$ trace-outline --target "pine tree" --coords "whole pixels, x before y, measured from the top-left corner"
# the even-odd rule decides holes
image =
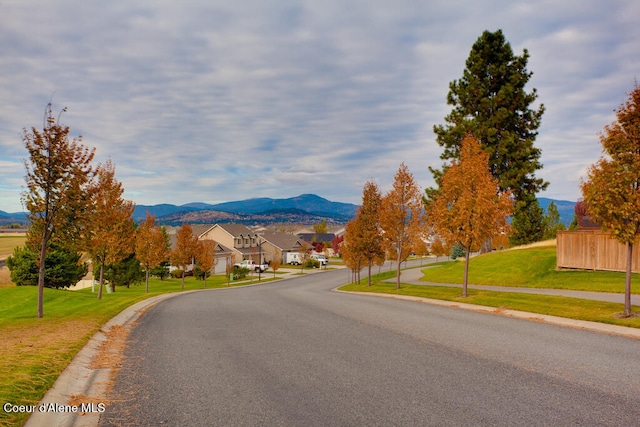
[[[544,109],[541,104],[536,111],[529,107],[537,98],[537,90],[526,93],[525,88],[532,74],[526,68],[529,55],[526,48],[521,56],[515,56],[502,31],[493,32],[485,31],[472,47],[462,78],[450,83],[447,103],[455,108],[445,118],[447,125],[434,125],[437,143],[445,149],[440,158],[446,161],[459,158],[461,142],[469,132],[480,140],[489,157],[489,167],[493,176],[498,180],[502,191],[510,190],[516,201],[514,221],[520,225],[515,231],[514,239],[520,242],[530,242],[542,238],[542,212],[535,197],[536,193],[545,189],[549,183],[535,176],[535,172],[543,167],[539,161],[541,150],[533,146]],[[431,168],[438,185],[443,171]],[[438,189],[427,189],[427,198],[433,198]]]

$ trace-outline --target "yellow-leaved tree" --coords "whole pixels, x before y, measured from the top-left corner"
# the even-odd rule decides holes
[[[459,160],[452,161],[444,170],[438,191],[429,199],[425,200],[427,216],[434,231],[450,248],[458,242],[466,251],[463,290],[463,297],[467,296],[468,277],[470,252],[477,251],[486,240],[501,233],[507,233],[509,226],[506,218],[513,213],[514,204],[510,192],[501,191],[498,180],[493,177],[489,169],[489,158],[477,139],[468,133],[461,143]]]
[[[640,235],[640,87],[636,84],[626,103],[616,111],[617,120],[606,127],[600,139],[605,155],[589,168],[587,180],[582,183],[581,187],[588,215],[604,229],[610,231],[612,236],[627,246],[624,316],[631,316],[631,273],[634,246]]]
[[[43,299],[45,283],[45,256],[54,242],[63,247],[78,249],[83,237],[84,227],[90,219],[85,215],[91,202],[90,189],[95,171],[92,165],[95,149],[81,145],[82,137],[69,139],[70,127],[61,125],[54,115],[52,106],[50,102],[45,111],[44,125],[42,131],[33,127],[29,130],[24,129],[23,140],[30,157],[25,161],[26,173],[25,179],[26,189],[22,194],[21,201],[29,213],[28,217],[31,223],[27,237],[27,244],[35,251],[39,251],[38,266],[38,299],[37,318],[43,318]]]
[[[141,223],[136,231],[135,238],[135,247],[136,257],[141,264],[145,271],[145,292],[149,292],[149,278],[150,270],[156,267],[169,257],[169,249],[167,241],[163,232],[159,227],[155,226],[155,217],[148,213],[145,220]]]
[[[134,252],[134,222],[132,216],[135,207],[133,202],[122,199],[124,190],[121,183],[115,179],[115,167],[109,159],[105,164],[99,166],[97,170],[97,179],[94,183],[93,200],[90,211],[91,219],[86,231],[86,248],[92,259],[94,268],[100,266],[98,299],[102,299],[104,278],[104,266],[121,261]]]
[[[405,164],[402,162],[394,177],[393,188],[383,197],[381,206],[380,223],[383,233],[384,242],[389,252],[395,253],[397,264],[396,289],[400,289],[400,265],[407,259],[418,243],[426,235],[424,212],[420,190],[416,184],[414,177]]]

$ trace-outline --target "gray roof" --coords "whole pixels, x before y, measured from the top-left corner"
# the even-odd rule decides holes
[[[302,244],[301,240],[297,236],[288,233],[268,231],[260,234],[261,237],[270,243],[282,250],[287,250],[298,249]]]

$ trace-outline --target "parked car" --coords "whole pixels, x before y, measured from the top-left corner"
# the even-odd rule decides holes
[[[240,263],[233,264],[235,268],[247,268],[247,269],[255,271],[257,273],[262,273],[268,269],[268,265],[264,264],[258,264],[256,263],[252,260],[244,260]]]
[[[328,265],[328,261],[326,257],[324,255],[318,254],[313,254],[310,256],[312,260],[313,259],[317,260],[321,266],[325,266]]]

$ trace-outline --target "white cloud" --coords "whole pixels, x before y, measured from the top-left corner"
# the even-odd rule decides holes
[[[433,184],[427,166],[440,166],[439,151],[432,129],[450,110],[445,101],[449,82],[461,77],[471,46],[484,30],[502,29],[517,55],[526,47],[530,53],[531,87],[536,87],[547,109],[536,145],[542,148],[545,168],[538,174],[551,182],[547,196],[568,199],[577,199],[579,174],[600,155],[597,135],[631,88],[639,66],[640,32],[634,18],[640,15],[640,6],[630,1],[481,1],[477,2],[371,1],[268,1],[219,2],[190,0],[182,2],[117,0],[98,6],[91,2],[4,1],[0,6],[0,95],[4,101],[0,117],[0,159],[16,166],[25,155],[20,136],[21,128],[40,125],[45,104],[52,98],[57,107],[69,107],[62,120],[89,145],[97,147],[98,160],[112,159],[128,196],[141,204],[191,202],[201,200],[222,201],[254,196],[288,197],[301,193],[315,193],[334,200],[359,202],[364,181],[374,178],[382,188],[389,185],[401,161],[405,161],[422,187]],[[24,172],[13,167],[0,169],[0,210],[20,210],[19,197],[4,183],[21,181]]]

